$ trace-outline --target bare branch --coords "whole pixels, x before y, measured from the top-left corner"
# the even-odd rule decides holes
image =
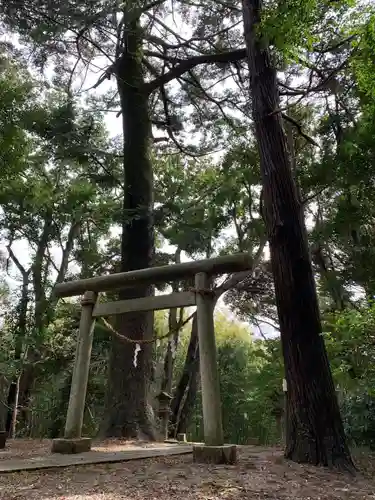
[[[251,270],[240,272],[234,274],[215,290],[215,296],[216,302],[219,298],[219,297],[229,290],[238,286],[243,280],[252,275],[256,266],[257,266],[262,256],[267,240],[266,238],[262,238],[260,242],[259,247],[254,258],[252,268]]]
[[[319,49],[318,47],[314,48],[314,52],[318,52],[321,54],[325,54],[331,52],[333,52],[342,47],[342,46],[358,37],[358,34],[353,34],[353,35],[341,40],[335,44],[327,47],[323,49]]]
[[[307,197],[302,200],[302,204],[305,205],[315,198],[317,197],[325,191],[329,186],[325,186],[323,187],[313,194]]]
[[[246,49],[237,49],[239,50],[225,52],[214,54],[210,54],[192,57],[181,62],[168,72],[156,78],[152,81],[145,83],[142,90],[147,94],[149,94],[171,81],[179,77],[196,66],[202,64],[229,63],[244,59],[246,56]]]
[[[22,276],[24,279],[28,277],[31,271],[31,267],[29,270],[26,270],[14,253],[11,247],[11,243],[6,247],[9,254],[9,256],[16,266],[22,275]]]
[[[303,132],[301,124],[299,123],[293,118],[289,116],[282,112],[281,111],[281,115],[283,119],[289,122],[296,127],[299,134],[300,135],[308,142],[313,145],[321,149],[321,147],[315,140],[305,133]]]
[[[191,48],[192,44],[196,42],[202,43],[204,41],[208,41],[229,31],[240,24],[243,21],[239,21],[235,23],[205,37],[201,38],[198,37],[187,40],[180,37],[183,40],[179,43],[175,44],[170,44],[166,43],[163,39],[158,37],[154,35],[146,35],[146,40],[155,45],[161,45],[164,49],[171,50],[177,50],[183,48]],[[153,57],[163,57],[163,54],[159,53],[153,53]],[[178,34],[174,32],[171,33],[177,38]],[[196,48],[194,46],[194,50],[200,51]],[[160,20],[154,19],[158,22]],[[168,26],[168,30],[171,31],[169,27]],[[163,23],[163,27],[165,26]]]
[[[59,268],[58,268],[51,255],[51,253],[49,248],[48,245],[46,249],[47,257],[47,258],[49,262],[56,272],[59,272]]]
[[[73,222],[70,227],[68,234],[66,243],[62,253],[62,258],[57,277],[54,286],[63,281],[65,277],[68,267],[70,254],[73,248],[74,242],[79,232],[81,225],[81,220]]]

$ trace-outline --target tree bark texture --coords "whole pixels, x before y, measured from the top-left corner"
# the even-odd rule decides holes
[[[148,106],[148,96],[141,89],[143,85],[142,56],[142,35],[138,19],[124,29],[121,45],[121,53],[117,54],[116,72],[117,84],[120,97],[123,121],[124,151],[124,189],[121,252],[122,252],[121,271],[127,271],[151,267],[154,251],[154,240],[152,214],[153,204],[153,176],[149,148],[151,127]],[[152,368],[152,344],[140,344],[142,350],[138,353],[136,367],[134,363],[135,344],[123,342],[113,336],[110,358],[108,391],[106,401],[106,412],[104,426],[104,434],[109,437],[116,437],[154,439],[153,414],[148,402],[149,385]],[[153,314],[149,312],[135,312],[118,317],[117,330],[128,337],[141,340],[152,338],[153,332]],[[153,287],[143,285],[124,289],[119,294],[121,300],[150,296],[153,292]]]
[[[261,18],[262,0],[243,0],[243,12],[250,78],[250,91],[252,99],[253,115],[260,156],[260,162],[264,195],[264,211],[270,248],[288,391],[289,423],[285,456],[295,461],[330,466],[353,470],[353,465],[347,445],[331,373],[323,339],[316,291],[308,248],[307,235],[302,212],[292,174],[291,165],[281,119],[276,73],[271,60],[269,48],[259,39],[258,30]]]

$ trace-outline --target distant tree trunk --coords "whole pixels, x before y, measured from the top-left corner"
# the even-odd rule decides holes
[[[49,431],[49,437],[52,439],[57,438],[63,435],[64,430],[65,426],[65,421],[68,405],[70,395],[70,391],[72,380],[72,372],[66,378],[62,387],[59,393],[59,400],[52,413],[52,420]]]
[[[27,333],[28,289],[30,277],[32,277],[35,301],[33,319],[33,330],[38,333],[35,340],[44,338],[43,331],[53,320],[58,299],[52,295],[46,298],[46,287],[49,267],[45,265],[45,257],[53,226],[52,211],[47,211],[44,215],[44,224],[33,263],[30,269],[26,271],[15,256],[11,249],[9,249],[10,256],[23,276],[23,286],[19,314],[16,352],[15,359],[20,360],[24,341]],[[14,400],[18,383],[18,398],[17,403],[18,409],[17,422],[23,433],[29,435],[30,427],[30,402],[34,386],[42,367],[35,363],[41,360],[41,352],[33,346],[28,346],[19,380],[14,380],[10,388],[8,399],[8,408],[14,408]],[[81,220],[72,219],[67,236],[66,242],[62,252],[62,257],[55,284],[63,282],[69,265],[69,259],[80,230]],[[12,418],[9,414],[7,421],[9,426]]]
[[[7,433],[8,437],[12,437],[12,426],[13,416],[17,411],[18,401],[17,392],[17,379],[15,379],[10,382],[7,398],[7,410],[5,422],[5,429]]]
[[[22,356],[27,328],[28,297],[29,277],[28,273],[21,266],[21,270],[23,275],[23,283],[20,301],[17,309],[18,314],[15,332],[15,348],[14,359],[16,363],[22,364]],[[12,380],[9,386],[7,400],[7,414],[6,418],[5,429],[9,437],[14,437],[16,428],[20,389],[20,379],[22,376],[22,366],[18,366],[21,373]]]
[[[44,265],[44,259],[50,235],[53,225],[52,212],[47,211],[44,216],[44,224],[42,232],[35,256],[34,262],[30,270],[33,282],[35,305],[34,304],[33,326],[35,331],[39,333],[37,338],[43,338],[43,332],[47,323],[47,313],[48,304],[45,293],[45,285],[47,278],[45,274],[47,269]],[[40,359],[40,353],[31,345],[27,350],[24,362],[24,366],[17,383],[18,385],[17,393],[18,415],[17,420],[22,431],[23,435],[28,434],[29,420],[29,410],[31,394],[38,371],[35,366],[35,362]],[[23,321],[25,325],[24,339],[26,332],[27,300],[26,304],[24,313],[25,317]],[[27,283],[29,278],[29,272],[26,275]]]
[[[176,433],[187,433],[188,428],[192,418],[198,392],[199,384],[199,345],[196,351],[195,357],[192,363],[190,371],[190,376],[188,385],[186,393],[179,410]]]
[[[30,402],[35,381],[35,375],[36,371],[34,365],[29,366],[24,369],[20,377],[19,384],[19,392],[18,403],[19,411],[18,420],[20,428],[23,436],[29,435],[30,417]]]
[[[0,374],[0,432],[6,431],[6,423],[7,411],[7,407],[5,402],[7,397],[7,389],[8,383],[5,376],[2,374]]]
[[[177,385],[171,405],[170,430],[171,437],[175,437],[178,432],[185,432],[185,430],[180,430],[182,426],[178,424],[182,415],[185,423],[185,429],[188,422],[188,417],[191,413],[189,407],[194,406],[197,385],[196,381],[199,371],[199,350],[197,324],[197,317],[194,313],[192,324],[190,340],[185,360],[185,362],[182,374]]]
[[[165,354],[162,378],[160,386],[160,393],[165,393],[171,396],[173,380],[173,372],[175,356],[175,352],[177,348],[179,335],[179,327],[177,319],[177,309],[175,307],[169,311],[168,326],[169,332],[173,332],[173,337],[168,339],[167,349]],[[168,436],[168,432],[170,416],[169,412],[165,410],[163,405],[160,401],[159,404],[160,432],[164,438]],[[178,287],[174,286],[173,291],[178,291]]]
[[[126,271],[150,267],[154,254],[154,240],[152,214],[153,206],[153,177],[149,151],[151,127],[148,106],[148,98],[140,89],[143,83],[142,62],[142,33],[139,18],[124,29],[121,53],[117,55],[116,72],[118,90],[120,95],[123,123],[124,145],[124,187],[122,237],[121,249],[122,255],[121,270]],[[113,337],[110,356],[109,377],[103,433],[109,437],[142,438],[154,439],[153,414],[148,401],[149,387],[152,370],[152,344],[141,344],[141,349],[137,357],[137,366],[134,366],[134,344],[123,342]],[[153,314],[148,312],[138,312],[118,317],[117,330],[129,337],[141,340],[153,337]],[[139,286],[125,289],[119,293],[121,300],[152,295],[153,287]]]
[[[168,324],[169,331],[174,333],[172,339],[169,338],[164,361],[163,378],[161,384],[161,392],[165,392],[171,395],[173,378],[174,357],[173,353],[177,346],[183,317],[183,308],[180,312],[179,320],[177,320],[177,308],[174,308],[169,311]],[[177,264],[181,262],[181,250],[177,249],[175,256],[175,263]],[[176,293],[180,292],[178,284],[174,283],[172,285],[172,291]]]
[[[316,291],[308,249],[306,229],[304,224],[302,208],[298,200],[281,119],[276,73],[271,61],[270,52],[258,35],[262,4],[261,0],[243,0],[243,11],[254,121],[259,150],[264,197],[264,210],[270,247],[277,305],[288,389],[289,422],[285,456],[295,461],[330,466],[353,470],[354,466],[347,445],[331,373],[323,340]]]
[[[167,349],[164,360],[163,372],[163,376],[162,381],[160,387],[161,391],[170,394],[172,389],[173,375],[173,366],[174,362],[173,355],[173,350],[176,345],[176,336],[178,339],[178,335],[174,334],[172,339],[168,340]]]

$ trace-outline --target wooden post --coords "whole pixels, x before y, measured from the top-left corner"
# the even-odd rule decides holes
[[[79,330],[72,381],[64,437],[66,439],[72,439],[81,438],[87,388],[93,336],[93,332],[95,320],[92,315],[93,309],[95,305],[97,297],[96,293],[92,292],[85,292],[84,296],[81,302],[82,308]]]
[[[222,420],[220,390],[215,337],[213,312],[214,308],[214,304],[212,292],[210,294],[210,283],[209,276],[205,273],[198,273],[195,277],[195,281],[197,309],[198,333],[200,356],[200,370],[201,378],[205,445],[212,446],[220,446],[224,444]]]

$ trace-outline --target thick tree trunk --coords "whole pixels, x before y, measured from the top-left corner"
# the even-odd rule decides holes
[[[151,127],[148,106],[148,97],[140,90],[143,84],[141,42],[141,28],[137,19],[123,33],[123,51],[117,58],[116,73],[123,118],[124,148],[124,190],[122,236],[122,255],[121,270],[126,271],[150,267],[153,258],[154,242],[152,214],[153,204],[153,183],[152,166],[149,155],[149,148]],[[142,350],[138,353],[136,367],[134,361],[135,345],[121,341],[113,337],[110,358],[109,379],[104,428],[105,435],[109,437],[142,438],[154,439],[152,411],[148,403],[149,383],[152,370],[152,344],[140,344]],[[148,312],[138,312],[121,316],[117,324],[118,331],[134,339],[144,340],[153,337],[153,314]],[[139,286],[125,289],[119,293],[121,300],[147,296],[153,293],[152,287]]]
[[[274,280],[288,390],[289,420],[286,451],[286,457],[295,461],[332,466],[353,470],[353,465],[347,445],[327,356],[323,340],[316,291],[308,249],[307,235],[293,177],[280,115],[277,111],[280,107],[276,73],[271,61],[269,49],[264,46],[264,40],[260,41],[257,34],[261,16],[262,0],[243,0],[243,11],[250,78],[250,85],[256,134],[259,147],[266,223],[271,253]]]
[[[177,385],[171,405],[170,430],[171,437],[176,437],[177,433],[186,431],[180,428],[186,429],[190,413],[189,408],[194,405],[197,386],[196,382],[199,371],[199,349],[198,340],[197,317],[194,313],[192,324],[190,340],[185,360],[184,368],[179,381]],[[181,417],[185,422],[181,427],[180,422]]]

